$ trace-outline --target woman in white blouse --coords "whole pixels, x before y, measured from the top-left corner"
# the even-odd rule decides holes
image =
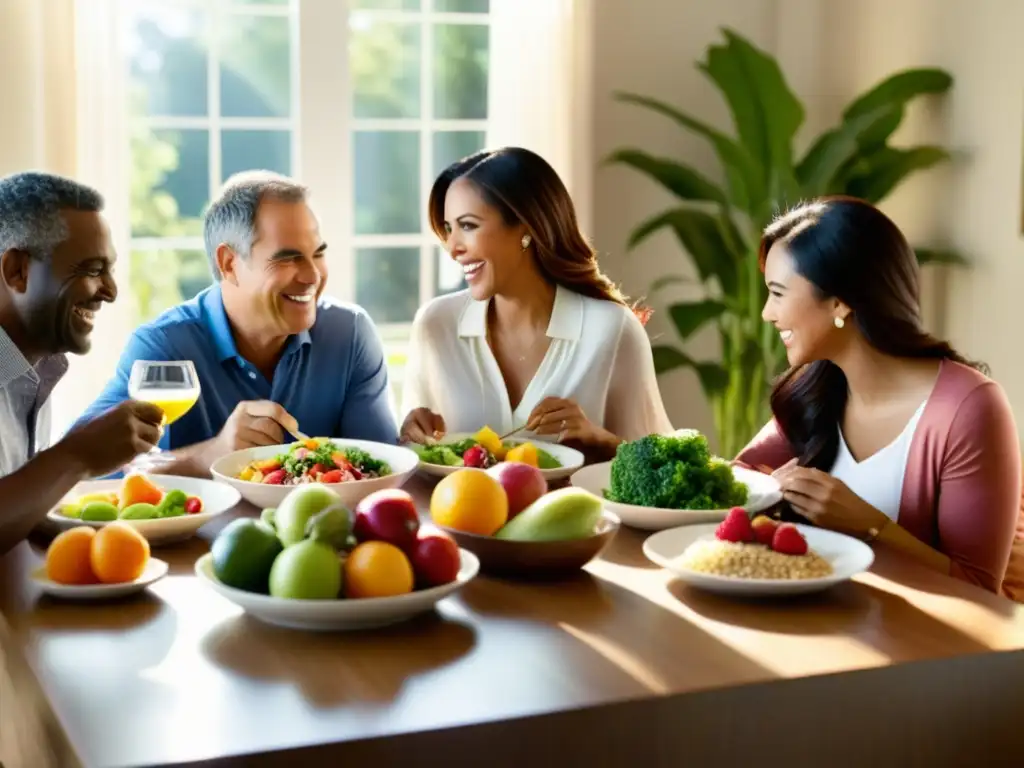
[[[474,432],[487,424],[501,435],[524,426],[523,434],[574,445],[594,459],[611,457],[620,441],[672,431],[658,390],[650,344],[639,315],[598,267],[595,253],[579,230],[572,200],[553,167],[529,150],[513,147],[475,154],[451,165],[436,179],[429,198],[430,225],[465,272],[468,290],[436,298],[420,309],[414,321],[403,402],[402,441],[421,443],[449,432]]]

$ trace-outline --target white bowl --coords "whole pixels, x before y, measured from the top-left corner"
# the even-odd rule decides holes
[[[548,482],[562,479],[569,476],[583,465],[585,460],[582,453],[572,448],[556,443],[534,438],[519,438],[511,437],[502,442],[514,444],[519,444],[531,442],[541,449],[548,453],[563,465],[558,468],[540,470]],[[431,464],[421,461],[419,463],[420,470],[427,474],[439,477],[444,477],[464,467]],[[467,438],[473,437],[473,433],[453,433],[444,436],[439,442],[445,444],[457,442]]]
[[[805,537],[809,547],[831,565],[833,572],[829,576],[811,579],[758,579],[721,576],[692,571],[679,566],[676,560],[693,541],[713,538],[717,523],[685,526],[659,532],[647,538],[643,545],[644,554],[653,562],[669,570],[684,582],[698,588],[717,593],[747,596],[773,596],[802,594],[824,590],[869,569],[874,559],[874,552],[867,544],[844,534],[803,525],[796,526]]]
[[[418,466],[419,460],[414,451],[405,447],[369,441],[328,438],[340,447],[348,446],[364,450],[372,456],[387,463],[392,473],[383,477],[337,483],[322,484],[338,494],[345,506],[353,509],[365,496],[382,489],[401,487]],[[290,492],[300,486],[292,485],[271,485],[241,480],[236,476],[251,462],[270,458],[286,453],[293,443],[246,449],[231,453],[216,461],[211,467],[211,472],[215,479],[236,488],[245,500],[259,508],[276,508]]]
[[[570,484],[588,491],[604,499],[606,508],[618,515],[624,525],[638,529],[655,531],[686,525],[721,521],[728,513],[728,509],[710,510],[683,510],[648,507],[614,502],[605,498],[604,493],[610,484],[611,461],[585,467],[574,473],[570,479]],[[770,475],[738,467],[733,467],[734,478],[748,487],[748,502],[742,507],[750,513],[760,512],[778,503],[782,498],[781,488],[777,480]]]
[[[200,580],[253,617],[269,624],[295,629],[318,631],[358,630],[385,626],[401,622],[432,609],[438,602],[461,588],[476,576],[479,570],[479,560],[467,550],[460,549],[461,566],[456,580],[447,584],[394,597],[308,600],[276,597],[237,589],[223,584],[214,576],[212,554],[208,553],[196,560],[195,571]]]
[[[150,557],[140,577],[131,582],[108,584],[68,585],[55,582],[47,577],[45,565],[36,569],[30,574],[31,578],[45,593],[62,599],[81,600],[102,600],[123,597],[143,590],[165,576],[169,569],[168,562]]]
[[[157,519],[139,520],[120,520],[136,529],[154,546],[185,540],[193,536],[199,528],[215,517],[233,508],[240,502],[241,496],[235,489],[211,480],[179,476],[154,474],[149,476],[150,480],[165,491],[180,490],[191,496],[198,496],[203,502],[202,512],[196,514]],[[84,525],[100,529],[111,521],[86,521],[68,517],[61,513],[60,506],[86,494],[102,492],[119,492],[123,480],[96,480],[79,483],[66,495],[59,504],[48,512],[47,519],[54,522],[61,530]]]

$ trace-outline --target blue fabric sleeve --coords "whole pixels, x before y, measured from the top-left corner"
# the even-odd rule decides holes
[[[389,381],[383,345],[375,327],[365,314],[361,313],[356,316],[354,328],[349,384],[340,419],[338,436],[354,439],[362,439],[391,444],[397,444],[398,432],[390,401]]]

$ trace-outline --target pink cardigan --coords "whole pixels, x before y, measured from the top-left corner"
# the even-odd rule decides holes
[[[1020,444],[1012,412],[1002,387],[973,368],[951,361],[943,361],[935,386],[916,429],[907,462],[897,523],[923,542],[946,554],[952,560],[951,575],[1024,603],[1024,503]],[[773,419],[737,457],[737,462],[753,468],[764,466],[774,469],[793,458],[791,448]]]

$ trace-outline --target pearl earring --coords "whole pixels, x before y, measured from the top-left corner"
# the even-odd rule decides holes
[[[841,329],[845,326],[845,322],[843,318],[838,316],[834,318],[834,324],[837,329]]]
[[[525,234],[521,240],[522,249],[525,250],[528,248],[531,242],[531,238],[529,234]]]

